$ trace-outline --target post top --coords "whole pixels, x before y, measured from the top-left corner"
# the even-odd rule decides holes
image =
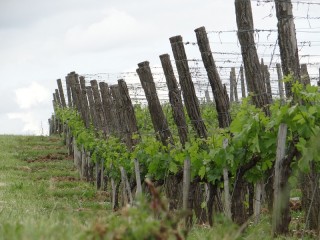
[[[205,31],[206,33],[206,30],[204,26],[202,26],[200,27],[195,29],[194,31],[197,33],[198,32]]]
[[[144,67],[149,66],[149,62],[148,61],[144,61],[139,63],[138,64],[139,69],[140,67]]]
[[[172,44],[173,43],[182,41],[182,36],[180,35],[176,35],[178,36],[174,36],[170,38],[169,39]]]

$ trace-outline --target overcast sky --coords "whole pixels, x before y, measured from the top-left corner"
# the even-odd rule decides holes
[[[207,30],[229,30],[236,29],[235,13],[233,1],[219,0],[141,0],[137,1],[129,0],[106,1],[96,0],[0,0],[0,74],[1,78],[0,125],[0,134],[38,134],[47,133],[48,129],[47,120],[52,112],[52,93],[56,87],[56,79],[60,78],[64,80],[67,73],[74,71],[80,74],[113,73],[133,71],[139,62],[147,60],[154,66],[159,66],[159,55],[166,53],[172,54],[168,38],[177,35],[182,35],[185,41],[195,41],[194,29],[201,26],[205,26]],[[256,0],[253,4],[255,28],[276,29],[276,24],[275,14],[272,3],[260,4]],[[226,52],[238,48],[236,34],[232,33],[223,35],[213,33],[208,36],[212,42],[234,42],[234,45],[221,45]],[[308,6],[295,5],[295,11],[302,16],[310,15],[316,17],[320,11],[320,6]],[[297,24],[302,28],[315,28],[320,26],[315,20],[307,20],[301,19]],[[199,58],[197,46],[186,47],[188,56]],[[261,36],[272,43],[277,38],[274,32],[272,36],[265,35]],[[309,35],[304,41],[317,38]],[[319,54],[319,47],[311,50]],[[271,54],[272,49],[268,48],[264,50]],[[223,49],[213,45],[211,49]],[[320,66],[315,66],[313,71]]]

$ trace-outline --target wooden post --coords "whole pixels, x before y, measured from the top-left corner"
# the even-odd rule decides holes
[[[49,135],[50,137],[53,133],[52,128],[53,123],[52,125],[52,119],[50,118],[48,119],[49,129]]]
[[[75,72],[70,72],[68,76],[71,90],[72,98],[72,106],[77,110],[80,112],[79,110],[80,108],[79,104],[79,100],[78,100],[76,91],[77,75],[76,76]]]
[[[132,148],[138,143],[139,139],[133,137],[135,133],[136,134],[139,134],[138,129],[137,120],[135,114],[134,109],[129,93],[126,83],[123,79],[119,79],[118,82],[119,91],[125,115],[125,121],[126,129],[125,127],[126,133],[126,144],[129,151],[132,151]],[[141,179],[140,174],[140,168],[138,159],[134,159],[135,170],[136,182],[137,186],[136,195],[138,195],[142,193]],[[131,197],[131,203],[132,201],[132,196],[128,196]],[[129,188],[128,192],[130,190],[130,186]],[[130,193],[131,195],[131,190]]]
[[[300,67],[296,34],[295,24],[294,23],[294,19],[291,0],[275,0],[276,15],[278,20],[278,42],[280,50],[281,59],[283,74],[286,76],[290,74],[293,74],[294,81],[301,81],[300,74]],[[285,84],[286,93],[286,97],[292,97],[292,89],[291,91],[292,83],[287,81]]]
[[[69,75],[65,77],[66,81],[67,94],[68,102],[68,107],[71,108],[73,107],[72,95],[71,88],[70,79]]]
[[[85,77],[81,76],[79,77],[80,87],[83,91],[83,88],[85,91],[86,88]]]
[[[136,180],[137,187],[136,192],[136,196],[137,196],[141,195],[142,191],[141,178],[140,174],[140,170],[139,161],[136,159],[134,159],[135,172]]]
[[[224,209],[226,217],[231,220],[232,216],[231,211],[231,200],[229,186],[229,182],[228,169],[226,168],[223,169],[224,187]],[[228,145],[228,139],[224,139],[223,144],[223,148],[226,149]]]
[[[289,229],[288,228],[290,220],[289,197],[290,189],[288,185],[288,173],[284,165],[286,151],[286,147],[287,125],[282,123],[279,127],[277,148],[274,177],[274,199],[273,203],[272,224],[272,231],[274,236],[280,234],[284,234],[288,233]]]
[[[237,103],[239,101],[238,96],[237,82],[236,75],[235,67],[232,67],[231,70],[231,74],[233,82],[233,89],[234,99]]]
[[[90,113],[89,108],[87,95],[86,91],[85,80],[83,76],[80,76],[80,91],[81,105],[83,113],[84,120],[86,128],[89,128],[90,126]]]
[[[124,111],[125,129],[124,129],[126,133],[126,141],[125,141],[129,151],[131,151],[134,146],[139,142],[139,139],[134,138],[133,135],[135,134],[139,134],[138,129],[137,121],[132,103],[126,83],[123,79],[119,79],[118,82],[119,92],[122,104],[122,107]]]
[[[104,134],[106,134],[106,127],[104,113],[102,105],[102,102],[99,90],[97,81],[95,80],[91,80],[90,82],[93,94],[95,106],[97,117],[97,122],[99,129],[103,131]]]
[[[130,185],[128,181],[127,174],[123,167],[120,167],[121,176],[123,183],[125,198],[128,197],[128,201],[130,205],[131,204],[133,203],[133,197],[131,192]]]
[[[173,144],[172,135],[168,125],[167,120],[164,114],[157,94],[155,85],[154,81],[149,64],[150,63],[146,61],[138,64],[139,68],[136,70],[139,76],[141,84],[143,88],[148,102],[148,106],[151,117],[155,132],[159,135],[161,141],[165,146],[169,143]]]
[[[117,120],[118,118],[118,127],[115,131],[116,136],[120,138],[124,142],[126,142],[126,127],[125,114],[121,97],[118,84],[116,84],[110,86],[110,90],[114,101],[115,111],[115,116]]]
[[[245,98],[246,96],[245,84],[244,75],[243,68],[241,65],[240,69],[240,73],[241,87],[242,98]]]
[[[198,137],[203,138],[207,138],[207,130],[201,115],[198,98],[197,98],[192,80],[187,58],[182,37],[180,36],[175,36],[170,38],[170,42],[179,76],[179,82],[183,93],[183,97],[187,112],[192,124],[193,128],[197,134]],[[201,208],[201,204],[204,200],[203,195],[204,191],[203,186],[193,181],[190,185],[188,208],[191,210],[194,209],[199,222],[207,222],[207,215],[205,211]],[[192,220],[192,216],[188,220],[191,226]],[[198,197],[197,201],[194,200]]]
[[[170,41],[173,53],[177,68],[179,76],[179,81],[183,95],[184,102],[187,110],[188,115],[190,119],[194,129],[200,138],[207,138],[207,130],[205,125],[201,117],[201,115],[198,98],[197,98],[192,80],[190,71],[185,50],[182,37],[180,36],[170,37]]]
[[[101,189],[101,173],[100,162],[98,158],[96,162],[95,162],[96,178],[96,188],[97,190]]]
[[[269,99],[269,102],[272,103],[272,94],[271,83],[269,70],[267,65],[264,65],[264,72],[266,87],[267,94]]]
[[[124,173],[124,171],[123,167],[120,167],[121,180],[120,184],[122,185],[122,204],[123,206],[127,206],[127,205],[129,202],[128,196],[126,192],[126,181]]]
[[[171,105],[173,117],[175,123],[178,129],[179,138],[183,148],[188,140],[188,130],[181,96],[181,92],[178,87],[177,81],[175,77],[169,54],[164,54],[160,56],[161,62],[165,76],[167,85],[169,92],[169,100]],[[182,205],[183,210],[187,210],[188,206],[189,192],[191,175],[190,168],[190,159],[185,159],[184,162],[183,178]],[[166,185],[166,191],[167,195],[170,200],[170,209],[174,209],[177,208],[176,202],[180,196],[178,196],[178,191],[176,191],[170,187],[171,184],[175,184],[175,181],[179,182],[176,176],[172,176],[167,179]],[[188,216],[186,219],[186,225],[188,228]],[[169,186],[169,190],[167,186]]]
[[[188,158],[184,160],[183,177],[183,198],[182,209],[185,210],[191,210],[189,204],[189,193],[190,189],[191,173],[191,162],[189,158]],[[191,222],[189,217],[186,217],[185,223],[186,227],[189,230],[191,228],[192,222]]]
[[[306,85],[310,85],[311,84],[310,77],[308,73],[307,66],[307,64],[301,64],[301,80],[302,84]]]
[[[105,117],[106,123],[106,130],[107,134],[115,133],[114,132],[115,126],[114,128],[115,122],[114,124],[115,118],[113,110],[112,112],[113,102],[110,90],[108,84],[104,82],[100,82],[99,85],[101,93],[101,97],[104,110]]]
[[[105,191],[107,186],[107,184],[105,174],[105,163],[104,159],[102,159],[100,160],[101,166],[100,164],[101,170],[100,168],[101,173],[100,171],[100,175],[99,178],[100,176],[101,187],[100,187],[102,191]]]
[[[61,101],[62,107],[64,108],[66,107],[66,103],[63,89],[61,79],[57,79],[57,83],[59,92],[59,94]]]
[[[257,224],[260,220],[261,205],[262,199],[263,181],[260,181],[256,183],[255,188],[254,208],[254,223]]]
[[[87,180],[88,176],[87,166],[86,161],[87,159],[86,152],[83,146],[81,146],[81,158],[79,166],[80,166],[80,178],[83,179]]]
[[[266,83],[265,71],[264,66],[264,60],[265,59],[261,58],[260,66],[261,70],[261,74],[264,84],[264,89],[266,85]]]
[[[89,85],[88,87],[87,85],[86,90],[88,98],[90,113],[92,122],[96,131],[98,131],[99,127],[98,125],[97,118],[96,110],[93,96],[92,89]]]
[[[115,211],[119,208],[118,203],[118,193],[119,185],[115,182],[113,178],[111,178],[111,182],[112,194],[112,209]]]
[[[229,101],[228,94],[222,84],[212,53],[210,45],[205,27],[202,27],[195,29],[196,37],[197,37],[197,41],[201,55],[209,80],[210,85],[215,99],[216,109],[218,113],[219,127],[223,128],[229,126],[231,122],[231,118],[229,112],[230,105]]]
[[[244,64],[245,69],[245,73],[248,84],[248,88],[253,94],[253,102],[258,108],[262,108],[266,114],[266,115],[270,115],[269,107],[268,106],[270,103],[265,91],[264,78],[263,80],[261,69],[257,52],[254,39],[254,31],[252,11],[251,4],[251,0],[235,0],[236,16],[237,23],[238,29],[238,37],[241,47],[242,56]]]
[[[207,90],[205,90],[205,100],[207,104],[208,104],[212,103],[210,98],[209,91]]]
[[[77,108],[79,112],[81,115],[82,119],[86,126],[89,126],[88,120],[86,116],[87,116],[87,114],[83,100],[85,101],[86,100],[83,96],[82,90],[81,90],[79,81],[76,81],[75,84],[75,92],[77,100]]]
[[[55,114],[56,112],[57,100],[56,95],[57,94],[53,93],[53,100],[52,100],[54,112]]]
[[[234,84],[232,72],[231,70],[230,72],[229,80],[230,84],[230,102],[234,102]]]
[[[170,60],[170,56],[167,54],[165,54],[160,56],[161,63],[162,65],[166,80],[167,85],[169,92],[169,99],[172,109],[173,118],[178,129],[178,132],[181,143],[183,147],[188,139],[188,130],[184,111],[183,106],[181,95],[181,92],[178,87],[177,81],[175,77],[172,65]]]
[[[278,85],[280,98],[283,103],[284,100],[284,94],[283,79],[282,73],[281,66],[278,62],[276,65],[278,78]]]
[[[55,89],[55,94],[57,105],[60,107],[62,107],[62,105],[59,93],[58,89]]]

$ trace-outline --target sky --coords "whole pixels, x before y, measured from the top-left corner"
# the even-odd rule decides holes
[[[1,96],[0,107],[0,134],[48,134],[48,119],[53,112],[52,101],[52,94],[57,87],[56,79],[60,78],[64,81],[66,75],[72,71],[88,76],[104,78],[109,83],[115,82],[119,74],[125,72],[134,72],[138,63],[146,60],[150,61],[151,66],[160,66],[159,55],[168,53],[172,56],[169,38],[176,35],[182,35],[185,41],[196,42],[194,29],[203,26],[207,29],[210,42],[212,51],[239,52],[236,33],[232,32],[224,32],[218,33],[214,31],[236,30],[234,1],[218,0],[164,0],[160,1],[150,0],[106,0],[0,0],[0,73],[1,79],[0,92]],[[312,18],[319,17],[320,5],[294,4],[295,16],[302,16],[296,23],[297,28],[309,31],[320,31],[319,19]],[[266,3],[256,0],[252,2],[255,28],[268,29],[276,29],[276,19],[273,3]],[[277,37],[275,32],[256,34],[257,42],[261,42],[260,52],[269,62],[278,61],[280,57],[271,57]],[[298,40],[304,42],[308,41],[312,42],[312,46],[301,46],[305,54],[320,54],[319,49],[320,42],[317,34],[297,32]],[[198,47],[191,44],[186,47],[188,58],[200,59]],[[228,58],[233,59],[233,64],[238,64],[241,60],[241,56],[217,56],[217,65],[227,63],[222,60]],[[308,62],[320,62],[319,56],[312,56],[300,60]],[[319,65],[315,64],[309,67],[314,77],[318,73]],[[223,80],[228,74],[221,70]],[[312,19],[302,18],[310,15]]]

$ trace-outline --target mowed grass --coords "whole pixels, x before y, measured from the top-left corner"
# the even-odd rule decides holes
[[[94,237],[92,230],[97,222],[99,222],[106,218],[111,212],[105,194],[97,192],[92,184],[80,180],[77,172],[73,165],[72,159],[68,157],[60,138],[56,137],[16,136],[0,136],[0,239],[86,239]]]

